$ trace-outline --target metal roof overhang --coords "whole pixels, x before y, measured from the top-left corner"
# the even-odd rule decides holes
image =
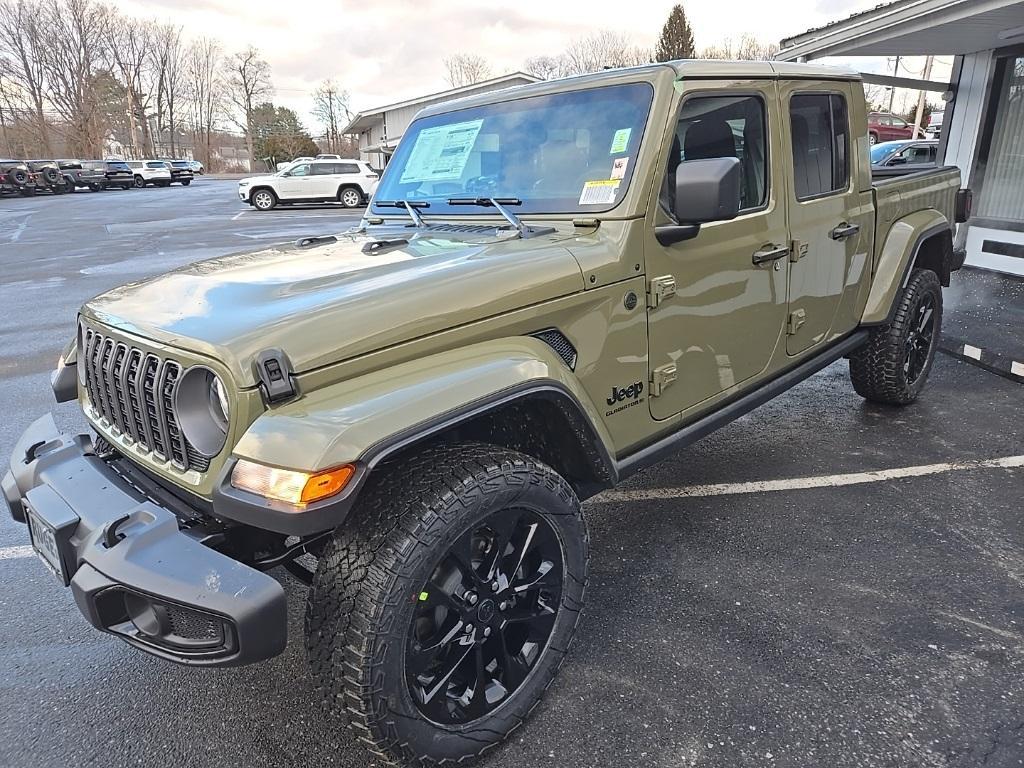
[[[776,58],[785,61],[806,60],[828,56],[963,55],[1024,42],[1024,0],[897,0],[897,1],[851,17],[845,20],[783,40]]]

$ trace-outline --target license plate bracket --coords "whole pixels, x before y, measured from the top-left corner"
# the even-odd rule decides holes
[[[74,549],[70,540],[79,522],[79,518],[58,495],[45,486],[31,490],[28,498],[23,499],[32,547],[44,565],[64,586],[68,586],[76,568]],[[38,503],[42,500],[47,501],[45,505]]]

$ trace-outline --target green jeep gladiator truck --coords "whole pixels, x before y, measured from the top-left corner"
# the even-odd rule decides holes
[[[584,607],[589,542],[580,502],[727,423],[844,356],[856,391],[873,402],[905,406],[918,396],[930,372],[942,315],[942,289],[964,258],[953,250],[953,228],[971,206],[955,167],[872,179],[863,85],[855,73],[805,65],[687,61],[620,70],[478,95],[424,110],[409,126],[358,229],[253,253],[218,258],[103,294],[82,306],[76,334],[51,379],[58,402],[78,400],[93,434],[64,435],[47,415],[30,425],[15,447],[2,487],[14,519],[27,523],[33,545],[91,624],[150,654],[185,664],[216,667],[257,662],[282,652],[287,640],[286,592],[270,572],[283,565],[309,584],[304,639],[313,676],[330,709],[373,750],[399,763],[436,764],[479,755],[520,726],[557,674]]]

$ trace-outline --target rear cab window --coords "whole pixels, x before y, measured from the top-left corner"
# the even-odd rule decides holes
[[[797,200],[803,201],[847,191],[850,179],[849,138],[849,122],[845,95],[838,93],[797,93],[792,96],[789,107],[795,192]]]

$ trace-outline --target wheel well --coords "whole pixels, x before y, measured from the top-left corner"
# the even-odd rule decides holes
[[[277,199],[276,193],[271,187],[264,185],[260,185],[250,189],[250,200],[254,194],[259,191],[267,191],[271,194]]]
[[[953,242],[951,230],[947,229],[927,238],[920,245],[915,255],[913,266],[917,268],[928,269],[935,272],[939,277],[941,285],[947,288],[950,284],[950,277],[953,258]]]
[[[362,196],[364,193],[360,186],[356,184],[350,183],[344,183],[339,185],[338,192],[339,197],[341,193],[348,189],[353,189],[359,193]]]
[[[546,392],[522,397],[452,425],[403,447],[390,454],[375,471],[379,471],[429,447],[462,442],[482,442],[521,452],[544,462],[568,481],[582,500],[614,485],[614,467],[600,439],[578,407],[567,395]]]

